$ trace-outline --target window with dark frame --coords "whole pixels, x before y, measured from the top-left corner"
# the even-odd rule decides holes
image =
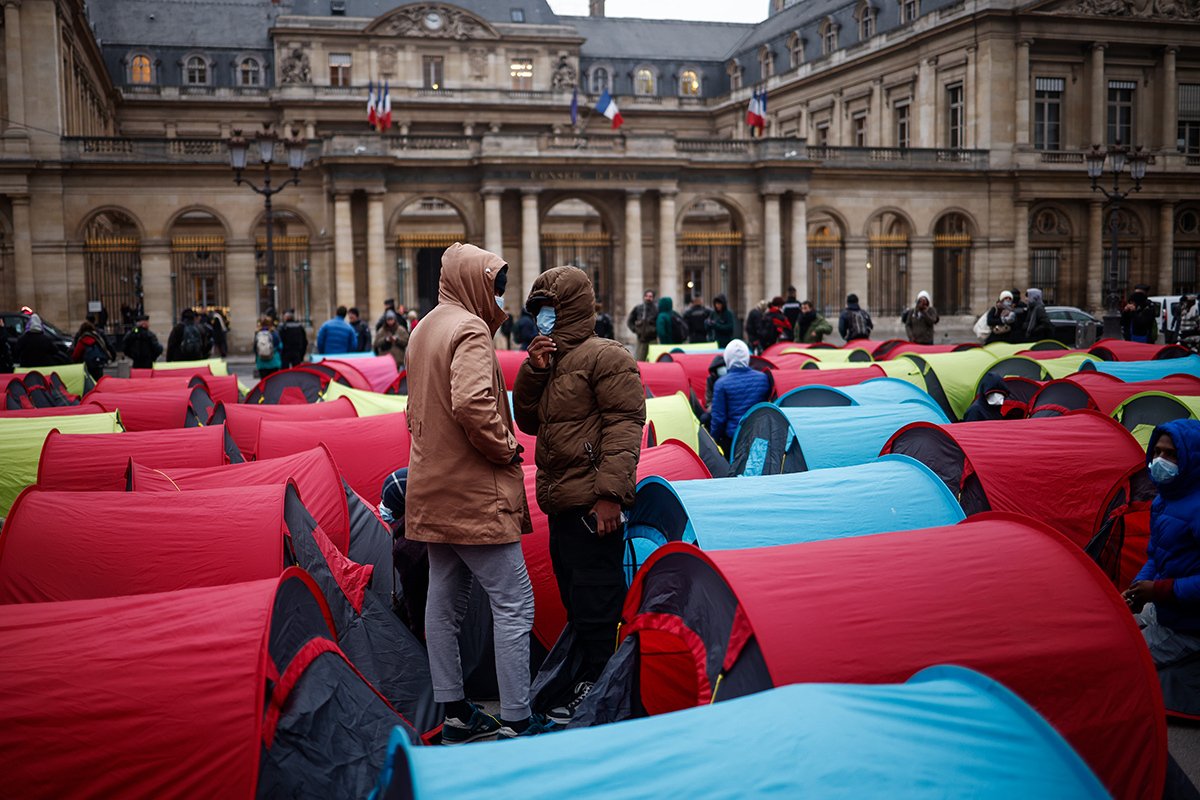
[[[238,71],[239,79],[239,85],[245,87],[252,87],[261,85],[262,81],[261,66],[259,62],[253,58],[245,58],[240,62]]]
[[[1034,147],[1039,150],[1060,150],[1062,146],[1061,128],[1062,124],[1062,100],[1065,87],[1065,80],[1061,78],[1046,78],[1040,77],[1035,79],[1034,118]]]
[[[901,24],[906,24],[914,22],[917,18],[919,14],[919,9],[918,0],[900,0],[900,10]]]
[[[965,117],[963,85],[959,83],[946,86],[946,107],[947,113],[946,146],[951,149],[960,149],[964,147],[965,141]]]
[[[349,87],[351,83],[352,56],[348,53],[330,53],[328,57],[330,80],[330,87]]]
[[[1107,126],[1106,144],[1111,145],[1120,144],[1129,145],[1133,142],[1134,130],[1133,119],[1135,94],[1137,83],[1133,81],[1109,80],[1108,85]]]
[[[867,116],[865,112],[855,114],[852,120],[854,144],[855,147],[863,148],[867,146]]]
[[[187,58],[185,70],[185,83],[189,85],[206,85],[208,82],[208,64],[206,60],[198,55]]]
[[[525,13],[523,8],[512,8],[510,14],[511,21],[515,23],[525,23]]]
[[[1200,155],[1200,84],[1180,84],[1178,88],[1177,143],[1179,151],[1189,155]]]
[[[444,60],[442,56],[423,56],[422,61],[422,69],[423,87],[428,90],[437,91],[444,88]]]
[[[895,139],[895,146],[898,148],[910,148],[910,102],[905,100],[894,105]]]

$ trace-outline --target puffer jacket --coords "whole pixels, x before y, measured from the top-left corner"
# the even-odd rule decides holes
[[[734,367],[715,382],[711,412],[710,430],[714,436],[725,436],[732,439],[743,415],[754,405],[767,399],[770,392],[770,378],[766,374],[747,367]]]
[[[531,531],[521,468],[514,460],[519,451],[513,430],[505,386],[492,339],[506,315],[494,301],[494,280],[505,264],[500,257],[471,245],[455,243],[443,254],[437,307],[428,314],[412,334],[407,348],[408,394],[407,422],[412,439],[406,498],[405,532],[408,539],[436,543],[463,544],[501,544],[518,542],[522,533]]]
[[[1158,439],[1164,433],[1170,436],[1177,450],[1179,473],[1175,479],[1158,487],[1160,493],[1151,505],[1151,521],[1147,561],[1134,580],[1169,581],[1167,599],[1154,601],[1158,622],[1174,631],[1194,634],[1200,632],[1200,420],[1175,420],[1156,427],[1149,440],[1147,463]]]
[[[627,507],[633,503],[642,432],[646,416],[644,390],[636,363],[622,344],[594,336],[594,292],[586,273],[574,267],[556,267],[536,278],[526,306],[533,315],[546,303],[556,308],[556,323],[551,336],[557,348],[549,368],[539,371],[526,359],[515,380],[513,398],[516,420],[521,430],[537,436],[536,459],[537,468],[536,493],[538,504],[548,515],[574,508],[589,508],[599,499],[608,499]]]

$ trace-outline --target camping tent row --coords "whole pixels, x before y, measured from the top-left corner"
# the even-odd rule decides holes
[[[382,393],[393,387],[401,376],[394,359],[389,355],[347,359],[327,358],[276,372],[264,378],[247,393],[246,402],[251,404],[310,403],[319,401],[330,383],[337,383],[357,390]]]
[[[0,404],[4,410],[13,411],[77,406],[79,402],[78,395],[70,393],[58,371],[49,371],[45,374],[36,368],[25,372],[0,374]]]

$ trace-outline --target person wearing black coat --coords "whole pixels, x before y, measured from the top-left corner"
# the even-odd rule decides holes
[[[13,373],[15,364],[9,337],[2,318],[0,318],[0,373]]]
[[[281,357],[282,363],[282,368],[286,369],[303,363],[307,354],[308,344],[306,331],[303,325],[295,320],[295,314],[294,309],[289,309],[284,312],[284,320],[277,331],[282,345]]]
[[[515,338],[520,350],[528,350],[529,345],[538,334],[536,322],[533,316],[523,307],[519,318],[516,324]]]
[[[149,316],[145,314],[139,314],[135,325],[123,338],[121,348],[123,353],[133,361],[132,366],[136,369],[147,369],[152,368],[153,362],[163,353],[164,349],[157,337],[149,328],[148,322]]]
[[[20,366],[25,368],[51,366],[67,363],[55,342],[45,331],[41,319],[36,313],[28,318],[25,332],[18,338],[14,352],[15,359]]]

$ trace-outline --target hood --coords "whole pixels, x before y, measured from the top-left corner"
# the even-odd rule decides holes
[[[931,295],[926,291],[923,290],[918,293],[917,298],[918,303],[922,298],[932,304]]]
[[[713,298],[714,309],[718,304],[721,306],[720,310],[723,311],[728,309],[728,304],[726,296],[723,294],[718,294]]]
[[[1171,436],[1177,450],[1179,473],[1176,479],[1164,485],[1158,486],[1159,494],[1168,499],[1172,499],[1188,495],[1200,490],[1200,420],[1178,419],[1156,426],[1148,442],[1146,461],[1148,466],[1155,445],[1160,436],[1165,433]]]
[[[983,377],[976,397],[981,398],[992,392],[1001,392],[1006,398],[1012,395],[1002,376],[992,372],[989,372]]]
[[[44,325],[39,315],[35,313],[30,315],[26,327],[26,332],[31,333],[44,333]]]
[[[726,365],[731,369],[737,367],[748,368],[750,359],[749,349],[746,343],[739,339],[733,339],[726,347],[724,351],[724,360]]]
[[[1026,291],[1029,303],[1042,303],[1042,290],[1031,288]]]
[[[534,314],[545,304],[553,305],[556,312],[556,320],[552,337],[561,354],[595,335],[595,296],[590,280],[585,272],[574,266],[561,266],[545,271],[535,280],[526,303],[526,310]]]
[[[507,316],[496,304],[494,282],[501,269],[507,266],[503,259],[496,255],[470,244],[456,243],[443,252],[438,298],[439,302],[457,305],[478,316],[488,324],[494,334]]]
[[[659,313],[670,313],[673,309],[673,303],[671,298],[666,296],[659,298],[657,305]]]

